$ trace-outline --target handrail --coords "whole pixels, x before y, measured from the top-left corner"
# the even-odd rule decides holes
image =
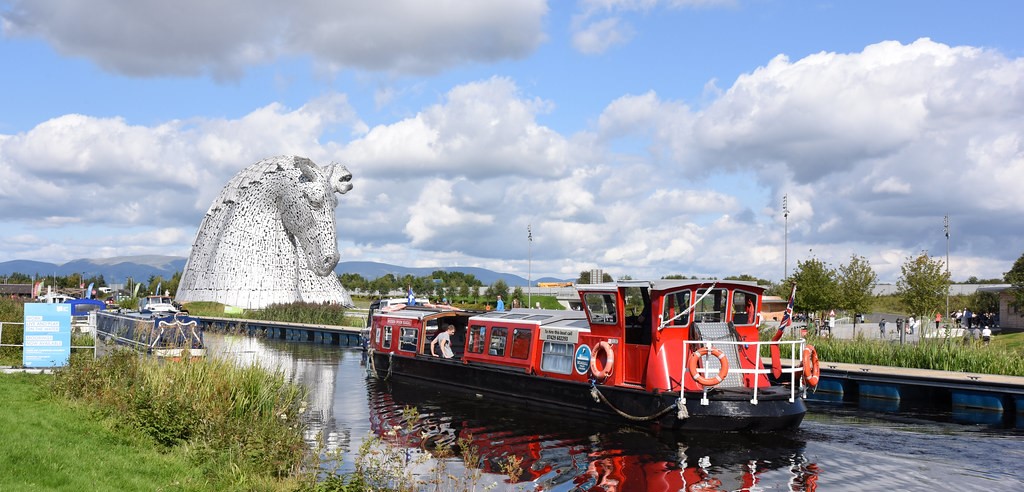
[[[797,377],[798,373],[802,375],[803,368],[800,362],[806,343],[805,339],[795,340],[761,341],[744,341],[722,340],[711,341],[707,340],[683,340],[683,354],[692,353],[687,350],[687,346],[707,347],[709,351],[717,346],[741,346],[746,347],[755,346],[757,355],[753,368],[744,368],[736,361],[729,361],[729,373],[734,372],[738,374],[753,374],[753,394],[750,403],[754,405],[758,404],[759,376],[771,374],[772,370],[763,367],[760,354],[761,346],[768,345],[788,345],[790,349],[788,368],[783,364],[781,372],[790,376],[790,393],[789,402],[794,403],[798,384],[803,397],[805,396],[806,388],[802,377]],[[708,392],[710,387],[704,386],[702,396],[701,405],[709,405]],[[686,370],[686,360],[684,360],[680,381],[684,381]],[[706,378],[710,372],[706,364],[700,370]],[[680,390],[681,399],[685,393],[685,389]]]

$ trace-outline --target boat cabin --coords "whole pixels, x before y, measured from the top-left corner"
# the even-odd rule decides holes
[[[625,281],[577,286],[581,301],[581,310],[558,310],[518,309],[486,312],[464,311],[442,306],[414,306],[374,313],[369,335],[371,348],[376,352],[416,358],[431,358],[430,343],[449,323],[456,328],[451,340],[455,360],[464,364],[492,366],[553,379],[584,382],[595,379],[602,384],[656,391],[700,391],[704,387],[687,372],[687,363],[695,351],[714,349],[713,357],[701,356],[702,374],[714,374],[727,365],[719,388],[746,387],[769,387],[759,354],[759,311],[764,288],[748,281],[661,280],[653,281]]]

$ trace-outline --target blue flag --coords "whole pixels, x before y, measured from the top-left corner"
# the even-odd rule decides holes
[[[414,293],[410,285],[408,288],[407,299],[407,305],[412,306],[416,305],[416,301]]]

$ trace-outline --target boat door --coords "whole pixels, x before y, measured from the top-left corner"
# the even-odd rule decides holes
[[[622,363],[624,382],[630,384],[643,385],[645,377],[652,340],[651,301],[649,287],[645,285],[632,285],[620,288],[624,300],[625,314],[625,342],[623,346],[624,357]]]

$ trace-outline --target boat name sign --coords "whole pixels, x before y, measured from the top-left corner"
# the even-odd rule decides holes
[[[590,347],[584,343],[578,347],[575,353],[575,369],[578,374],[586,374],[590,367],[591,354],[592,354]]]
[[[541,327],[540,332],[540,339],[543,341],[559,342],[576,344],[579,340],[579,333],[577,330]]]

